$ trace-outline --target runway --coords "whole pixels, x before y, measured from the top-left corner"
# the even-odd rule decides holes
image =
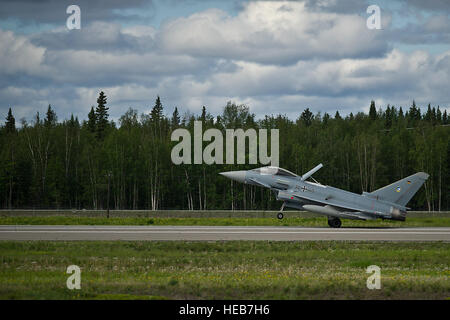
[[[279,227],[246,227],[212,226],[36,226],[2,225],[0,229],[0,240],[60,240],[64,241],[75,240],[101,240],[105,241],[122,240],[167,241],[179,240],[194,241],[268,240],[273,241],[297,241],[320,240],[363,241],[450,241],[450,228],[446,227],[432,228],[344,228],[337,229],[327,228]]]

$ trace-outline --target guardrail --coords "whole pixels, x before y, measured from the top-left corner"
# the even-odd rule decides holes
[[[158,210],[154,211],[150,210],[110,210],[110,217],[141,217],[152,218],[156,217],[167,218],[198,218],[202,217],[207,218],[229,218],[233,217],[250,218],[265,218],[276,217],[278,211],[246,210]],[[72,210],[68,209],[64,210],[44,210],[22,209],[14,209],[12,210],[0,210],[0,216],[8,217],[17,216],[34,216],[38,217],[53,216],[69,216],[92,217],[106,217],[107,210]],[[418,217],[422,218],[433,217],[450,217],[450,211],[409,211],[406,217]],[[321,215],[305,211],[295,211],[287,210],[283,212],[285,217],[324,217]]]

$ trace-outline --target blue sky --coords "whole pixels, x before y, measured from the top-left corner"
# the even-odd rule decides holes
[[[111,117],[115,121],[130,107],[143,114],[149,110],[159,94],[168,115],[176,106],[185,113],[199,113],[204,104],[213,115],[219,114],[228,101],[247,104],[257,116],[281,113],[295,119],[307,107],[316,112],[334,114],[337,109],[343,114],[367,111],[372,98],[383,109],[389,104],[408,108],[414,98],[422,108],[429,103],[449,111],[450,99],[447,88],[450,81],[450,2],[442,0],[378,1],[342,0],[267,1],[131,0],[126,2],[118,0],[80,1],[45,0],[38,2],[27,0],[8,0],[0,2],[0,112],[2,122],[10,106],[16,118],[30,121],[36,112],[45,112],[49,103],[54,107],[60,120],[74,115],[84,120],[101,89],[107,94]],[[67,30],[65,9],[74,2],[81,7],[81,30]],[[366,26],[366,9],[371,3],[381,7],[382,30],[368,30]]]

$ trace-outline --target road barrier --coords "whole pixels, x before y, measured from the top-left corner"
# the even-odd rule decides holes
[[[158,210],[110,210],[110,217],[125,217],[162,218],[252,218],[269,218],[276,217],[278,211],[248,210]],[[13,210],[0,210],[0,216],[7,217],[21,216],[26,217],[65,216],[96,217],[106,217],[107,210],[72,210],[68,209],[64,210],[44,210],[22,209],[15,209]],[[423,218],[436,217],[450,217],[450,211],[408,211],[407,217]],[[304,211],[284,210],[284,217],[323,217],[322,215]]]

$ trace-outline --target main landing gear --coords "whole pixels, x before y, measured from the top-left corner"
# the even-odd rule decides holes
[[[284,214],[283,216],[283,211],[285,206],[285,202],[283,202],[282,206],[279,213],[277,214],[277,218],[281,220],[282,218],[283,220]]]
[[[341,226],[341,220],[338,218],[328,218],[328,225],[333,228],[340,228]]]

